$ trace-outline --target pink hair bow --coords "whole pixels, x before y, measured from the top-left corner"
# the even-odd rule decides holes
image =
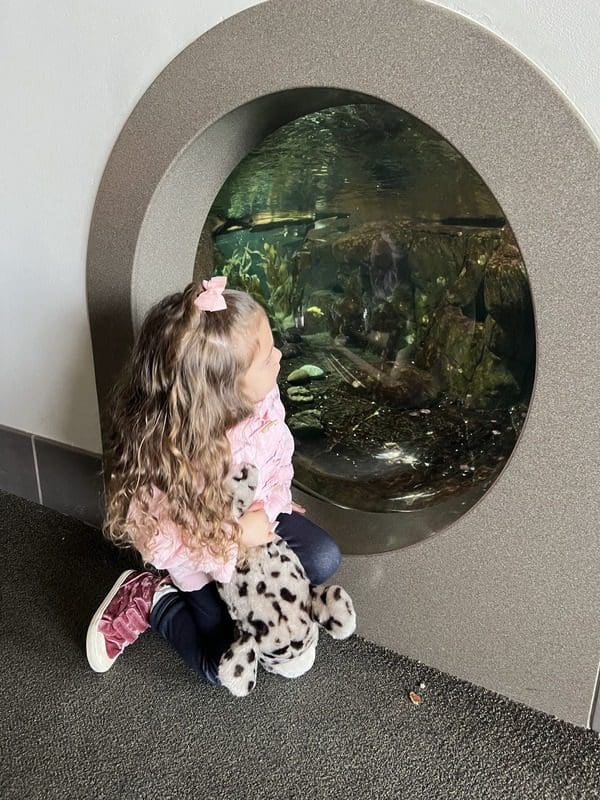
[[[197,297],[193,303],[198,308],[205,311],[216,311],[226,309],[227,305],[223,296],[223,292],[227,283],[227,278],[223,276],[217,276],[209,280],[203,280],[202,282],[204,289]]]

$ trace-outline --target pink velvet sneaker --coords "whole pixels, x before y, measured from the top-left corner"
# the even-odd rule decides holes
[[[86,640],[87,659],[92,669],[97,672],[105,672],[110,668],[126,646],[134,642],[149,626],[149,617],[154,595],[158,587],[167,581],[147,571],[127,570],[121,574],[96,612],[89,625]]]

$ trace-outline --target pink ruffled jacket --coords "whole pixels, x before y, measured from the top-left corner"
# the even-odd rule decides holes
[[[293,475],[292,459],[294,448],[293,437],[285,422],[285,413],[277,386],[256,407],[255,414],[228,432],[232,455],[232,465],[234,469],[246,463],[255,465],[258,470],[258,484],[254,500],[263,500],[265,513],[273,523],[280,513],[292,513],[291,483]],[[175,585],[183,591],[198,590],[214,579],[226,584],[231,579],[237,556],[237,548],[232,548],[227,561],[218,560],[207,551],[204,559],[191,561],[189,550],[182,543],[181,528],[165,515],[162,501],[164,494],[153,486],[154,495],[150,505],[150,512],[159,519],[159,530],[152,542],[151,549],[141,553],[143,558],[158,569],[168,571]],[[133,518],[142,512],[137,505],[132,503],[128,516]]]

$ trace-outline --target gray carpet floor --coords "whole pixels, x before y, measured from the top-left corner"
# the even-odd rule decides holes
[[[0,532],[2,568],[0,615],[2,736],[0,742],[0,796],[5,800],[36,798],[100,799],[147,798],[210,800],[309,800],[316,798],[497,799],[594,798],[600,796],[600,738],[594,733],[563,723],[354,637],[340,644],[323,635],[313,670],[294,682],[261,673],[256,691],[243,701],[198,681],[162,640],[150,631],[129,648],[108,674],[92,674],[85,661],[84,640],[88,620],[116,576],[129,562],[103,542],[98,533],[74,520],[0,492]],[[407,696],[414,689],[424,700],[416,707]]]

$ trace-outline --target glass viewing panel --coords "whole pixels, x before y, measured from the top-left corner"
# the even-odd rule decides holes
[[[333,107],[304,116],[277,130],[239,164],[216,198],[200,238],[195,275],[226,274],[230,286],[251,292],[268,312],[276,341],[283,353],[279,384],[289,423],[296,440],[295,481],[300,488],[343,507],[372,511],[412,511],[444,502],[466,510],[489,488],[512,452],[524,422],[534,381],[535,337],[531,293],[521,254],[500,206],[475,170],[444,138],[408,113],[383,103]]]

